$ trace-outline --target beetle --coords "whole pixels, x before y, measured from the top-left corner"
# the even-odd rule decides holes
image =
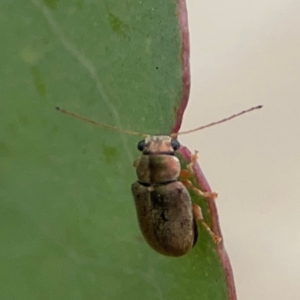
[[[138,143],[138,150],[142,151],[142,156],[135,161],[134,164],[138,180],[132,184],[132,193],[134,198],[140,230],[148,244],[155,250],[160,253],[167,256],[181,256],[189,252],[197,241],[198,233],[196,221],[204,222],[202,216],[200,207],[192,203],[190,195],[184,184],[179,180],[181,169],[179,159],[175,156],[175,152],[180,149],[180,143],[175,139],[170,136],[149,136]],[[220,242],[220,237],[216,236],[209,228],[209,232],[216,242]]]
[[[187,254],[196,243],[198,238],[198,230],[197,223],[201,223],[216,243],[221,242],[221,237],[215,234],[205,222],[203,219],[201,209],[198,205],[192,202],[188,188],[202,196],[212,198],[217,197],[216,193],[205,193],[200,190],[191,184],[191,182],[185,179],[186,174],[193,175],[192,166],[197,160],[197,151],[191,158],[191,162],[188,166],[187,170],[181,170],[180,160],[175,155],[180,148],[180,144],[177,139],[178,134],[185,134],[193,132],[222,123],[248,112],[263,107],[261,106],[256,106],[224,119],[185,132],[175,133],[168,135],[150,136],[138,132],[125,130],[106,124],[97,122],[68,111],[59,107],[55,107],[58,111],[84,121],[107,128],[130,134],[142,135],[145,138],[139,142],[137,146],[142,155],[133,162],[136,169],[137,181],[133,183],[131,188],[134,199],[140,229],[148,245],[157,252],[166,256],[178,257]]]

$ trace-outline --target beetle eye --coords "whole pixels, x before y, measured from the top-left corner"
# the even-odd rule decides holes
[[[175,151],[179,149],[180,148],[180,144],[176,139],[172,139],[171,141],[171,145],[174,150]]]
[[[145,146],[145,140],[141,140],[138,144],[137,146],[138,150],[142,152],[144,150]]]

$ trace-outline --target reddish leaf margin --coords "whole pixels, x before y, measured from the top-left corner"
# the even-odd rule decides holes
[[[176,113],[175,124],[170,133],[177,133],[181,126],[184,112],[188,102],[190,89],[190,75],[189,52],[189,41],[188,18],[186,4],[185,0],[178,0],[177,5],[177,14],[181,35],[181,53],[182,75],[182,92],[180,104],[176,109]],[[236,291],[234,282],[233,273],[229,258],[224,246],[224,239],[223,241],[216,246],[220,261],[225,274],[228,296],[228,300],[237,300]],[[212,224],[212,230],[217,234],[222,237],[216,204],[214,200],[208,201],[208,205]],[[193,166],[193,169],[197,182],[202,191],[206,192],[210,192],[212,191],[198,163]],[[179,152],[185,160],[189,162],[191,158],[191,152],[184,146],[180,148]]]

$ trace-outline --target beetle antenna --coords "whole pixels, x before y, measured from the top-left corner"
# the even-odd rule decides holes
[[[175,137],[179,135],[186,134],[201,130],[219,124],[226,122],[237,117],[252,111],[259,109],[263,107],[264,106],[260,105],[244,110],[236,114],[232,115],[231,116],[218,121],[213,122],[196,128],[186,131],[178,132],[180,133],[174,133],[170,135]]]
[[[61,108],[58,106],[54,107],[59,111],[67,115],[69,115],[78,119],[85,122],[108,129],[124,133],[134,135],[147,136],[147,135],[142,133],[128,130],[123,129],[107,124],[95,121],[79,115]]]

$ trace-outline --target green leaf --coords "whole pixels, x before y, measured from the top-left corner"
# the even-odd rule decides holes
[[[139,230],[130,186],[136,179],[132,163],[138,153],[136,149],[138,138],[94,126],[59,113],[54,109],[56,105],[98,121],[131,130],[154,134],[168,134],[179,127],[188,93],[188,70],[183,72],[184,66],[182,30],[178,21],[184,12],[184,4],[179,11],[176,1],[139,1],[127,0],[87,1],[32,0],[28,1],[2,1],[0,5],[1,42],[0,72],[1,92],[0,163],[1,167],[0,188],[1,201],[0,218],[0,262],[1,266],[0,299],[204,299],[228,299],[224,273],[217,249],[205,230],[200,227],[200,238],[195,248],[186,256],[179,258],[165,257],[153,251],[144,241]]]

